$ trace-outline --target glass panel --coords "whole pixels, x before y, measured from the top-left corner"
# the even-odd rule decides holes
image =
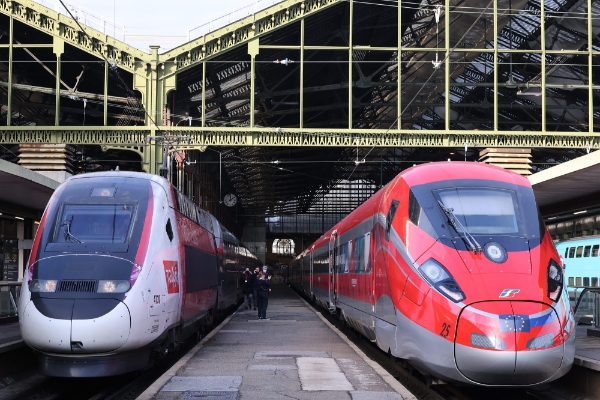
[[[591,292],[586,292],[581,299],[577,312],[575,317],[577,322],[581,317],[593,317],[594,313],[594,308],[595,294]]]
[[[517,211],[513,192],[500,190],[486,189],[464,189],[446,190],[438,191],[441,200],[445,207],[453,209],[455,215],[470,233],[475,234],[489,234],[516,233],[520,232],[517,215]]]
[[[576,277],[576,285],[574,286],[582,286],[582,278],[580,277]]]
[[[594,245],[592,248],[592,252],[591,256],[593,257],[597,257],[598,255],[599,250],[600,246],[600,245]]]
[[[591,280],[591,286],[596,287],[598,287],[598,277],[592,277]]]
[[[569,250],[569,258],[574,258],[575,251],[575,247],[571,247]]]
[[[578,246],[576,252],[576,258],[578,258],[582,257],[583,250],[583,246]]]
[[[569,277],[568,280],[568,286],[573,286],[574,284],[574,277]]]
[[[584,254],[583,257],[589,257],[590,255],[591,246],[585,246],[584,250]]]
[[[584,277],[583,280],[583,286],[590,286],[590,278],[588,277]]]
[[[61,217],[54,236],[54,242],[61,243],[123,243],[127,242],[132,222],[136,207],[129,204],[99,205],[80,205],[66,204],[63,208]]]

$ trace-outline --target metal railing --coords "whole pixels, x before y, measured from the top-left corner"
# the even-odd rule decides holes
[[[14,317],[18,315],[18,304],[20,296],[22,282],[0,282],[0,320],[3,318]]]
[[[589,325],[598,325],[597,321],[600,321],[600,287],[580,286],[568,286],[567,290],[569,294],[569,299],[574,311],[575,319],[578,323],[583,323]]]
[[[104,33],[122,41],[125,39],[126,31],[125,25],[117,24],[116,22],[79,5],[68,1],[62,0],[68,9],[73,15],[77,21],[96,30]],[[34,0],[37,2],[57,12],[70,17],[70,15],[60,1],[56,0]]]
[[[215,30],[254,14],[282,1],[284,0],[256,0],[244,4],[222,15],[212,17],[208,19],[196,26],[187,28],[187,40],[189,41],[195,39]]]

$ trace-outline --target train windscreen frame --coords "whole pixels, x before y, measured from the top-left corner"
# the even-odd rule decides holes
[[[512,190],[484,187],[457,187],[445,189],[438,189],[433,192],[437,199],[446,207],[453,210],[455,216],[470,234],[483,235],[493,234],[508,235],[524,234],[522,226],[521,213],[518,205],[516,193]]]

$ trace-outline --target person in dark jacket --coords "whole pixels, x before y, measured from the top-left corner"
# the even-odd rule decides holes
[[[258,315],[259,319],[266,320],[270,320],[266,316],[266,311],[268,304],[269,293],[271,290],[271,282],[263,272],[260,272],[258,276]]]
[[[260,271],[260,267],[256,267],[254,271],[253,290],[253,296],[254,310],[257,310],[258,304],[258,276]]]
[[[246,267],[244,272],[240,277],[240,285],[242,289],[244,297],[245,310],[249,310],[252,306],[253,300],[253,291],[254,287],[255,275],[250,271],[248,267]]]

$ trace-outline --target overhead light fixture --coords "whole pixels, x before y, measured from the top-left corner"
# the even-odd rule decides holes
[[[517,96],[529,96],[540,97],[542,96],[542,92],[540,91],[522,91],[520,88],[517,93]]]
[[[552,220],[558,218],[557,216],[555,216],[547,218],[547,220]]]
[[[38,221],[34,221],[34,224],[38,225],[41,223]]]
[[[23,217],[15,216],[14,218],[16,219],[23,220],[25,219]]]
[[[586,213],[587,211],[588,210],[584,210],[582,211],[578,211],[573,213],[574,215],[579,214]]]

